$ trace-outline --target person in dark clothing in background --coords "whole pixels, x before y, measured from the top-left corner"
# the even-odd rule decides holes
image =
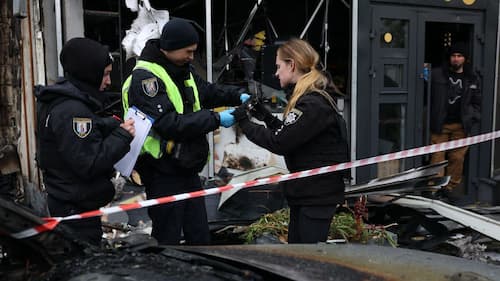
[[[435,144],[463,138],[471,135],[472,129],[480,120],[481,102],[481,93],[480,82],[477,76],[471,71],[466,63],[467,56],[466,45],[462,42],[458,42],[451,46],[449,52],[449,61],[443,67],[434,69],[432,72],[430,115],[431,143]],[[454,200],[458,198],[452,192],[454,188],[461,183],[462,177],[464,158],[468,148],[467,146],[447,151],[433,153],[431,157],[431,163],[437,163],[448,159],[448,165],[445,173],[451,177],[448,185],[441,188],[436,196]],[[444,170],[438,176],[444,176]]]
[[[135,130],[131,119],[121,123],[112,117],[102,117],[95,114],[103,108],[100,97],[102,91],[111,84],[110,77],[112,58],[107,48],[96,41],[85,38],[73,38],[64,45],[60,55],[60,60],[66,75],[54,85],[37,88],[38,164],[43,173],[44,184],[48,194],[48,204],[51,216],[62,217],[98,209],[111,201],[114,195],[114,188],[110,180],[114,170],[112,166],[129,151]],[[62,222],[74,231],[75,235],[84,239],[93,244],[100,244],[102,233],[100,217]]]
[[[349,161],[349,157],[346,127],[345,122],[338,112],[335,101],[327,90],[330,84],[328,79],[317,67],[319,60],[319,55],[307,42],[299,39],[291,39],[278,48],[276,59],[277,70],[276,75],[280,79],[280,84],[287,94],[288,104],[284,113],[284,121],[277,119],[260,104],[255,105],[250,111],[244,106],[239,107],[232,113],[248,139],[258,145],[274,153],[284,156],[288,170],[294,172],[336,164]],[[344,201],[344,175],[341,171],[283,182],[284,191],[290,210],[290,220],[288,232],[288,243],[315,243],[327,240],[330,224],[338,204]],[[247,112],[251,113],[258,119],[265,122],[267,127],[254,123],[249,120]]]
[[[213,84],[206,82],[196,74],[191,66],[199,39],[198,34],[193,25],[185,20],[176,18],[167,22],[163,28],[160,39],[152,39],[147,42],[131,75],[124,84],[122,90],[125,113],[129,106],[135,106],[154,119],[153,127],[143,147],[143,153],[138,160],[136,167],[146,187],[146,195],[150,199],[198,190],[202,189],[199,173],[207,162],[209,150],[206,134],[216,129],[220,126],[229,127],[234,124],[234,117],[230,113],[235,109],[229,109],[218,113],[207,109],[222,106],[230,106],[239,105],[250,97],[241,88]],[[153,223],[152,236],[161,244],[179,244],[183,233],[186,244],[210,244],[210,239],[204,198],[193,199],[152,207],[148,211]]]

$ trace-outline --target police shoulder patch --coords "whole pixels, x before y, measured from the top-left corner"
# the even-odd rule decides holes
[[[143,91],[147,96],[152,97],[156,96],[156,95],[158,92],[158,82],[156,77],[151,77],[153,78],[150,78],[142,80],[142,87]]]
[[[83,138],[87,137],[90,133],[92,129],[92,119],[88,118],[73,118],[73,130],[76,135],[81,138]]]
[[[297,122],[301,116],[302,116],[303,112],[295,108],[293,108],[287,115],[284,122],[284,125],[289,126],[287,125],[291,125]]]

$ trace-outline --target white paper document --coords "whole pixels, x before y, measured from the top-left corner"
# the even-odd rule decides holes
[[[135,135],[133,140],[130,145],[130,151],[121,159],[113,167],[124,176],[129,177],[134,167],[138,157],[141,151],[141,149],[150,130],[153,122],[153,119],[142,112],[134,106],[128,110],[125,120],[132,118],[135,122],[134,121],[135,131]]]

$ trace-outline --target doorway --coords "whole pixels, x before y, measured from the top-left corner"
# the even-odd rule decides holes
[[[466,65],[473,66],[473,57],[470,55],[474,53],[473,45],[474,31],[475,24],[465,23],[456,23],[427,21],[425,24],[425,49],[423,69],[425,69],[423,76],[424,83],[423,94],[423,113],[422,120],[424,120],[423,137],[422,143],[425,145],[431,144],[430,137],[430,124],[431,120],[430,111],[430,106],[431,71],[441,71],[441,67],[446,67],[449,59],[449,48],[458,42],[464,42],[467,54],[466,59]],[[457,186],[455,191],[460,197],[472,193],[465,187],[470,186],[471,180],[471,176],[477,173],[471,168],[476,165],[472,165],[470,159],[476,159],[477,150],[471,146],[469,152],[464,160],[464,168],[462,180],[462,184]],[[422,159],[422,164],[429,164],[430,160],[430,155],[425,155]],[[478,133],[473,131],[473,135]]]
[[[422,119],[424,124],[422,138],[422,144],[426,145],[430,144],[429,114],[430,84],[430,77],[432,69],[436,70],[447,63],[448,58],[447,54],[450,46],[457,42],[464,42],[468,53],[473,55],[473,44],[474,24],[469,24],[429,21],[425,23],[425,38],[424,61],[422,72],[422,77],[424,81],[423,94],[423,114]],[[429,164],[429,154],[423,158],[423,164]],[[468,65],[473,65],[472,57],[470,55],[467,60]]]
[[[427,8],[408,9],[402,5],[371,5],[370,47],[368,63],[361,65],[367,72],[369,79],[359,89],[366,94],[359,100],[358,115],[358,159],[423,146],[430,143],[428,108],[429,92],[425,66],[430,70],[433,67],[442,65],[445,60],[448,49],[451,44],[460,41],[466,42],[471,55],[469,60],[475,72],[481,72],[483,62],[482,58],[483,46],[479,39],[483,37],[483,15],[474,11],[462,11]],[[429,160],[429,155],[380,163],[358,170],[358,180],[365,180],[386,176],[426,164]],[[465,172],[468,186],[471,179],[477,176],[479,167],[468,163],[478,163],[478,151],[471,147],[466,162]]]

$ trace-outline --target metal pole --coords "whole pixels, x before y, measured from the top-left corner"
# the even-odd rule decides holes
[[[425,141],[425,145],[427,145],[431,143],[430,134],[430,121],[431,95],[432,71],[432,67],[430,63],[424,63],[424,72],[423,76],[424,80],[427,84],[426,83],[426,88],[427,94],[426,92],[427,105],[426,122]],[[428,154],[424,156],[425,160],[429,160],[430,155]]]
[[[323,70],[326,70],[327,68],[327,59],[330,48],[328,40],[328,18],[329,4],[329,0],[326,0],[325,7],[324,17],[323,24],[324,28],[323,29],[323,33],[324,61]]]
[[[224,37],[224,41],[225,55],[228,56],[229,54],[229,48],[228,35],[227,28],[228,30],[227,23],[227,13],[228,11],[227,0],[224,0]],[[226,64],[226,70],[229,70],[229,64]]]
[[[358,0],[352,0],[352,16],[351,27],[352,25],[351,34],[352,38],[351,39],[351,92],[351,155],[351,162],[357,159],[356,151],[357,139],[357,120],[356,116],[357,112],[357,73],[358,51],[358,8]],[[354,180],[353,184],[357,183],[356,182],[356,168],[351,168],[351,174]]]
[[[499,4],[498,18],[497,33],[496,56],[497,54],[496,61],[495,78],[494,89],[493,114],[493,118],[492,127],[490,131],[495,131],[497,124],[496,120],[498,112],[497,107],[498,97],[497,99],[499,84],[499,71],[500,71],[499,57],[498,55],[500,51],[500,6]],[[495,165],[495,158],[496,144],[495,146],[496,140],[491,140],[492,148],[492,153],[493,157],[491,157],[490,170],[490,177],[493,177]]]
[[[212,24],[211,26],[212,19],[212,15],[211,8],[212,10],[211,0],[205,0],[206,12],[206,59],[207,67],[206,65],[207,77],[207,82],[213,82],[212,55]],[[208,134],[209,145],[209,149],[211,156],[209,159],[208,168],[208,177],[210,178],[214,176],[214,140],[213,131]]]
[[[319,10],[321,6],[324,1],[325,0],[321,0],[318,4],[316,8],[311,17],[306,25],[299,38],[302,39],[303,39],[304,36],[311,24]]]
[[[120,43],[118,52],[119,54],[119,69],[120,81],[120,85],[125,82],[123,75],[123,70],[124,66],[123,66],[125,61],[124,57],[125,57],[124,53],[124,49],[121,44],[123,39],[122,34],[121,32],[118,33],[119,41]],[[121,3],[119,3],[118,6],[118,26],[119,30],[122,30],[122,20]]]
[[[207,79],[208,83],[213,81],[213,76],[212,78],[213,73],[212,64],[213,64],[212,59],[212,35],[211,16],[212,18],[211,9],[211,0],[207,0],[205,1],[206,5],[206,24],[205,22],[206,28],[206,52],[207,74]]]
[[[267,21],[270,27],[272,32],[273,32],[273,34],[275,37],[276,40],[278,38],[278,34],[273,24],[269,18],[267,18]]]
[[[55,18],[56,24],[56,45],[57,55],[58,57],[62,49],[62,45],[63,40],[62,35],[62,21],[61,4],[61,0],[55,0],[55,14],[56,20]],[[64,72],[61,64],[59,58],[58,61],[58,76],[62,77],[63,75],[64,77]]]

